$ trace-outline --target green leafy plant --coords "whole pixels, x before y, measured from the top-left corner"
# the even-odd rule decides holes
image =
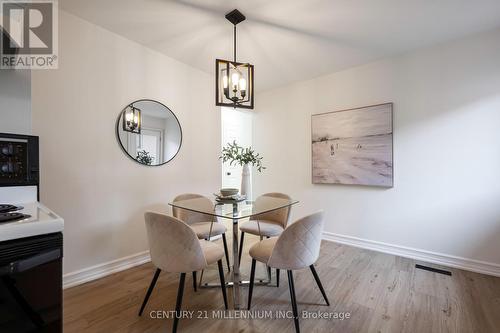
[[[246,164],[250,164],[256,167],[259,172],[263,172],[261,171],[267,168],[262,165],[263,158],[250,147],[245,148],[237,144],[235,140],[233,143],[228,143],[222,150],[221,156],[219,158],[224,162],[229,162],[230,165],[237,164],[242,166]]]
[[[136,160],[140,163],[147,165],[151,165],[153,163],[154,159],[154,157],[149,154],[150,153],[145,150],[142,150],[137,152]]]

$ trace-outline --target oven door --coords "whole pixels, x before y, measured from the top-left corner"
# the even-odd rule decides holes
[[[24,333],[31,332],[38,332],[49,333],[62,332],[62,248],[50,248],[37,251],[38,252],[7,263],[3,262],[0,266],[0,332]]]

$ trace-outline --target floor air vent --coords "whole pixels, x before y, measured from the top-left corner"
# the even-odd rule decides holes
[[[414,266],[418,269],[421,269],[437,273],[446,275],[450,276],[453,274],[449,271],[443,270],[431,267],[421,265],[417,264]]]

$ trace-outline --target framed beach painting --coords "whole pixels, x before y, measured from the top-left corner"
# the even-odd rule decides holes
[[[312,182],[316,184],[336,184],[363,185],[389,187],[393,187],[393,103],[376,105],[312,115],[311,125],[312,141]]]

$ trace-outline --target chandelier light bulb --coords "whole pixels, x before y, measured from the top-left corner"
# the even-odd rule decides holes
[[[234,90],[237,90],[238,86],[239,78],[239,73],[235,71],[235,72],[232,73],[231,78],[231,83],[232,85]]]
[[[246,91],[247,83],[245,78],[243,76],[241,79],[240,77],[239,84],[239,88],[241,92],[242,90],[242,92]]]

